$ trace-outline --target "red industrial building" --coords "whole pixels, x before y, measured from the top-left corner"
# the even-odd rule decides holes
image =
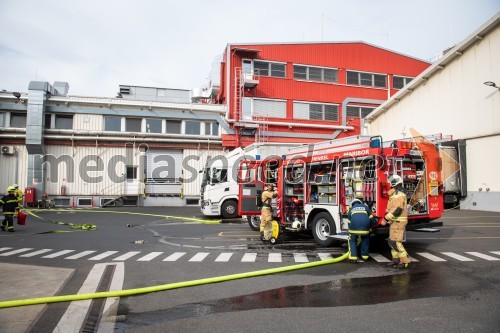
[[[204,96],[208,102],[226,104],[227,108],[226,120],[230,127],[231,131],[222,135],[223,146],[229,148],[249,145],[254,142],[274,142],[307,143],[360,134],[361,119],[386,100],[428,67],[429,63],[421,60],[363,42],[309,42],[307,43],[228,44],[222,57],[214,66],[210,87],[206,88]],[[194,94],[194,98],[203,96]]]

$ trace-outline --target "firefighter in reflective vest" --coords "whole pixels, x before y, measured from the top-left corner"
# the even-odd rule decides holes
[[[15,187],[9,186],[7,190],[8,194],[4,196],[0,200],[0,205],[3,206],[3,211],[5,219],[3,221],[0,227],[1,231],[5,231],[5,226],[9,232],[14,232],[13,221],[13,216],[19,211],[20,207],[19,203],[18,198],[15,194]]]
[[[277,189],[273,188],[273,184],[267,184],[264,188],[264,190],[261,195],[262,203],[261,212],[260,231],[260,235],[262,240],[268,240],[271,236],[268,234],[272,232],[272,223],[271,225],[272,217],[272,199],[277,197],[278,195]]]
[[[17,197],[20,204],[21,205],[22,205],[23,199],[24,194],[23,193],[19,188],[19,186],[18,184],[14,184],[11,186],[15,188],[15,194]]]
[[[388,243],[391,249],[392,259],[392,262],[386,266],[403,269],[411,267],[411,261],[403,245],[403,241],[408,220],[407,198],[403,190],[403,181],[401,177],[397,175],[393,175],[389,179],[391,186],[391,190],[388,192],[389,196],[387,207],[387,213],[381,223],[383,225],[390,224],[390,230]]]
[[[371,226],[377,223],[377,219],[373,217],[371,209],[360,200],[355,198],[351,203],[351,207],[348,213],[349,233],[349,239],[348,243],[349,247],[349,260],[354,263],[359,262],[363,262],[369,258],[369,234]],[[360,257],[358,253],[358,245],[360,245]]]

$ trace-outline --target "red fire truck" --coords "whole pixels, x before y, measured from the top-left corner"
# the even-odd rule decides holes
[[[443,210],[443,189],[441,177],[441,160],[438,148],[432,143],[424,139],[399,140],[384,144],[381,137],[354,136],[291,149],[287,155],[279,156],[271,156],[262,161],[245,160],[240,163],[238,178],[239,186],[239,210],[241,215],[259,215],[260,211],[256,204],[256,195],[261,192],[265,183],[277,186],[279,194],[274,204],[273,215],[283,231],[310,231],[317,243],[323,246],[331,246],[339,234],[347,231],[347,223],[346,214],[353,199],[360,199],[372,209],[374,215],[381,220],[385,214],[390,186],[387,180],[392,175],[396,174],[402,177],[404,182],[404,189],[408,199],[409,222],[406,230],[413,230],[442,226],[442,222],[432,221],[441,217]],[[377,235],[388,235],[388,227],[377,226],[374,230]]]

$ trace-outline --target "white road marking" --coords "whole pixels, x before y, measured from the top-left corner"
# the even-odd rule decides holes
[[[332,255],[328,253],[317,253],[318,256],[322,261],[325,260],[333,259]]]
[[[21,255],[19,256],[22,257],[31,257],[48,252],[52,251],[52,249],[44,249],[40,250],[33,252]]]
[[[91,250],[88,251],[84,251],[73,255],[68,257],[64,258],[65,259],[73,260],[78,259],[85,256],[93,253],[97,251]]]
[[[415,253],[430,260],[436,262],[443,262],[447,261],[447,260],[434,255],[429,253],[423,252],[419,252]]]
[[[140,253],[140,251],[131,251],[113,259],[113,261],[124,261]]]
[[[419,260],[414,258],[410,256],[408,256],[412,262],[419,262]]]
[[[221,253],[215,260],[215,262],[228,262],[231,257],[234,254],[232,253]]]
[[[20,253],[29,251],[33,249],[34,248],[23,248],[21,249],[15,250],[0,254],[0,256],[9,256]]]
[[[376,261],[380,263],[386,263],[391,262],[393,261],[379,254],[375,253],[370,253],[369,256]]]
[[[189,261],[194,262],[200,262],[204,260],[209,254],[210,253],[204,252],[199,252],[190,259],[189,260]]]
[[[488,251],[491,253],[498,255],[500,255],[500,251]]]
[[[498,258],[487,255],[477,252],[465,252],[465,253],[484,259],[490,261],[499,261],[500,259],[500,258]]]
[[[174,253],[163,260],[164,261],[173,262],[177,260],[186,254],[186,252],[176,252]]]
[[[163,253],[164,252],[152,252],[136,260],[139,261],[149,261],[155,258]]]
[[[54,258],[59,257],[64,255],[76,251],[74,250],[61,250],[63,251],[56,252],[46,256],[42,257],[43,258]]]
[[[93,257],[92,257],[87,260],[101,260],[114,254],[118,252],[119,251],[107,251],[103,253]]]
[[[475,261],[475,260],[458,254],[451,252],[440,252],[443,254],[452,258],[456,259],[460,261]]]
[[[3,251],[11,249],[13,248],[9,247],[2,247],[1,249],[0,247],[0,251]]]
[[[269,253],[268,260],[268,262],[282,262],[281,253]]]
[[[306,254],[304,253],[293,253],[294,258],[295,262],[309,262],[309,260]]]
[[[256,261],[257,253],[245,253],[241,260],[241,262],[254,262]]]
[[[92,301],[91,299],[85,300],[71,302],[66,311],[58,323],[53,332],[80,332],[90,306]],[[98,264],[93,267],[79,291],[78,294],[92,293],[96,291],[100,280],[104,272],[106,264]]]
[[[119,302],[119,297],[111,297],[106,299],[97,331],[96,329],[97,333],[115,333],[115,325]],[[124,264],[122,261],[117,263],[113,263],[116,267],[113,276],[109,289],[110,291],[121,290],[123,289],[124,277]]]

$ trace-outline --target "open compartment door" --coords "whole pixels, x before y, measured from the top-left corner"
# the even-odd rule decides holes
[[[256,202],[256,197],[258,193],[262,193],[264,183],[258,179],[259,163],[254,161],[242,161],[239,167],[238,174],[239,194],[238,207],[240,215],[260,215],[260,210]]]

